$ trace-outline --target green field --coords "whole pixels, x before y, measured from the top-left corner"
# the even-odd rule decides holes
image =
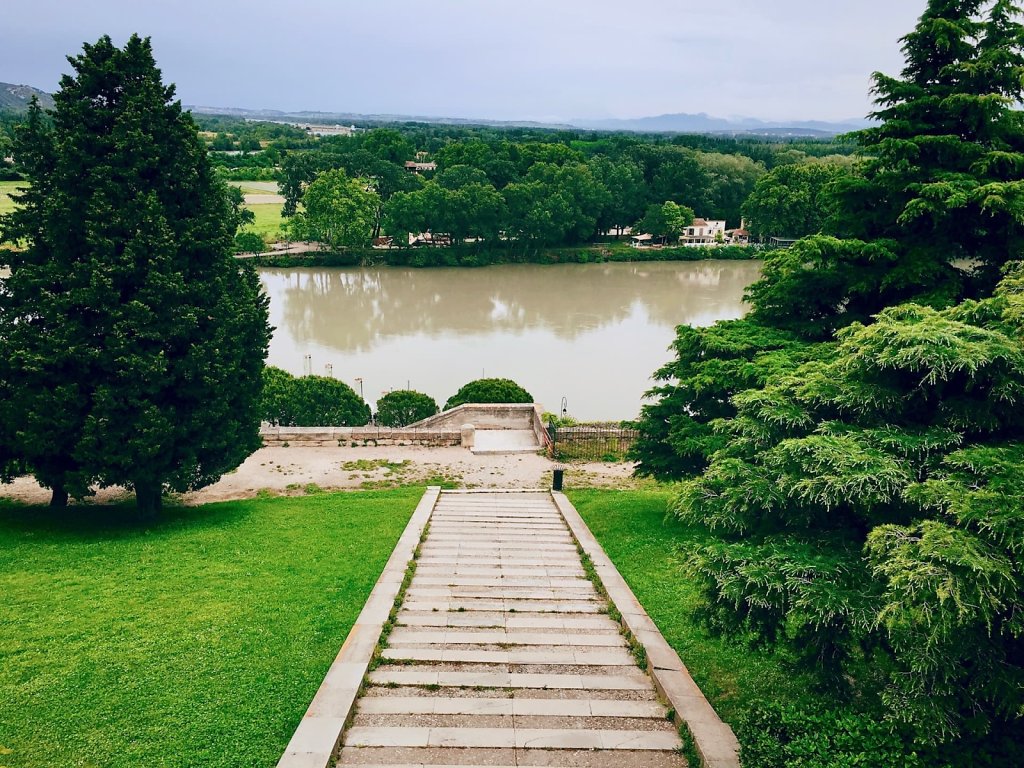
[[[248,205],[244,207],[254,212],[256,222],[243,228],[243,231],[253,231],[263,236],[265,240],[274,241],[280,239],[280,232],[282,221],[281,212],[283,205],[279,203]]]
[[[0,181],[0,215],[11,212],[14,208],[14,201],[10,198],[10,193],[20,188],[27,186],[25,182],[9,181]]]
[[[713,635],[693,618],[692,613],[701,596],[680,570],[680,560],[687,547],[701,542],[702,535],[665,518],[666,503],[670,494],[666,489],[631,491],[585,490],[570,491],[568,495],[596,537],[671,646],[676,650],[698,684],[724,720],[731,721],[751,702],[759,699],[796,702],[808,698],[813,680],[795,672],[781,655],[767,650],[754,650]]]
[[[269,203],[245,206],[253,211],[256,218],[254,224],[246,227],[246,231],[254,231],[271,241],[279,239],[282,220],[281,214],[282,204]],[[25,182],[0,181],[0,214],[8,213],[14,209],[14,203],[10,196],[11,191],[26,186]],[[251,194],[269,194],[266,190],[255,188],[250,189],[244,186],[245,182],[240,182],[244,193]]]
[[[262,499],[167,509],[159,524],[134,523],[130,507],[73,506],[65,515],[0,501],[0,753],[3,768],[84,767],[274,766],[364,603],[423,489],[400,490]]]

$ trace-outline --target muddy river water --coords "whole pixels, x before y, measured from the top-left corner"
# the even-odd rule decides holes
[[[654,371],[669,360],[675,325],[701,326],[742,316],[747,310],[742,298],[745,287],[758,278],[760,261],[703,261],[563,265],[510,265],[481,268],[408,269],[393,267],[354,269],[311,268],[261,269],[259,274],[270,297],[271,321],[275,328],[268,362],[294,373],[330,373],[360,391],[372,405],[383,392],[408,386],[431,395],[441,404],[463,384],[480,376],[513,378],[549,410],[558,411],[564,398],[569,414],[585,420],[616,420],[636,417]]]

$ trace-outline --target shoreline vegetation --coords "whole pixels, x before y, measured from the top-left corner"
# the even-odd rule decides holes
[[[574,246],[545,247],[528,250],[502,248],[486,249],[455,248],[377,249],[371,248],[329,249],[295,254],[269,252],[239,256],[255,266],[277,268],[300,267],[327,267],[388,266],[421,268],[438,267],[477,267],[507,264],[548,264],[724,260],[759,260],[766,250],[756,246],[732,246],[657,248],[633,248],[625,243],[600,243]]]

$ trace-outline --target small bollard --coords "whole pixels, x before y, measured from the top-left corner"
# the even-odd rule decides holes
[[[553,482],[552,489],[559,492],[562,491],[563,485],[564,468],[558,467],[553,470]]]

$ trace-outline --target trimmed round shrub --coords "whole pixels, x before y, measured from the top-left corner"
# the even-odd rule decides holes
[[[429,417],[438,413],[439,408],[435,400],[427,395],[413,390],[396,390],[386,394],[379,399],[377,404],[378,412],[378,421],[381,425],[391,427],[402,427]]]
[[[332,378],[311,375],[295,378],[291,390],[291,406],[293,423],[287,426],[362,426],[369,422],[371,415],[370,408],[360,396],[347,384]]]
[[[290,406],[291,392],[295,377],[282,369],[272,366],[265,366],[262,375],[262,390],[260,402],[260,416],[262,421],[268,422],[272,425],[290,425],[292,419]]]
[[[369,406],[349,385],[335,379],[319,376],[309,376],[295,377],[280,368],[269,366],[263,372],[263,392],[261,398],[261,416],[263,420],[277,426],[361,426],[368,423],[371,415]]]
[[[444,409],[448,410],[464,403],[534,403],[533,396],[513,381],[508,379],[487,378],[473,381],[465,385],[445,403]]]

